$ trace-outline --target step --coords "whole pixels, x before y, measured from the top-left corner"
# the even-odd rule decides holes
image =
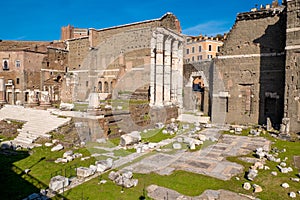
[[[34,140],[38,138],[36,135],[22,134],[20,134],[16,137],[21,138],[26,138]]]
[[[30,140],[25,138],[24,139],[22,138],[15,138],[13,141],[13,143],[19,143],[30,144],[34,143]]]
[[[26,141],[31,141],[31,143],[35,141],[38,137],[34,137],[20,136],[19,135],[15,138],[19,139],[28,140]]]

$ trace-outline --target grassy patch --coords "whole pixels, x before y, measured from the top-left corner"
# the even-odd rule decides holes
[[[174,133],[173,135],[167,134],[163,134],[163,129],[154,129],[152,130],[151,130],[146,133],[141,133],[142,141],[145,142],[151,142],[155,143],[159,142],[163,140],[172,138],[176,136]]]
[[[57,158],[61,157],[66,150],[64,150],[57,152],[51,152],[50,149],[52,148],[42,147],[32,149],[31,155],[21,160],[14,163],[14,165],[22,170],[31,169],[30,175],[34,177],[41,182],[46,185],[48,185],[51,177],[51,175],[60,174],[65,175],[65,171],[67,176],[72,173],[71,168],[82,166],[89,166],[90,164],[94,164],[95,160],[94,158],[89,159],[84,161],[82,161],[78,158],[70,162],[65,164],[59,163],[58,164],[54,162]],[[78,152],[83,154],[83,157],[91,155],[87,149],[79,149],[74,151],[74,153]]]
[[[110,141],[113,145],[118,146],[120,143],[120,138],[119,137],[117,138],[109,139],[109,143]]]
[[[220,180],[202,175],[181,171],[175,171],[172,175],[168,176],[162,176],[154,173],[148,174],[134,174],[134,178],[137,178],[139,181],[137,187],[128,189],[122,189],[125,191],[121,194],[122,187],[116,185],[108,179],[106,174],[101,177],[101,178],[109,181],[103,185],[98,185],[99,178],[94,179],[90,181],[85,184],[66,192],[65,196],[69,199],[77,199],[83,195],[84,199],[104,199],[108,200],[119,199],[133,200],[140,199],[143,195],[148,199],[146,192],[146,187],[152,184],[155,184],[175,190],[183,194],[191,196],[195,196],[199,195],[208,188],[211,189],[215,189],[224,188],[228,189],[233,187],[225,181]],[[235,181],[228,181],[233,183]]]
[[[76,111],[86,111],[88,107],[88,104],[82,103],[74,103],[74,107],[73,110]]]

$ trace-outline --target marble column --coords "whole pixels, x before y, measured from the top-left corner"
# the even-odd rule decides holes
[[[165,42],[165,46],[164,61],[164,85],[163,83],[164,89],[164,105],[166,105],[170,104],[171,96],[170,97],[171,83],[171,50],[172,38],[170,37],[168,37]]]
[[[175,40],[172,45],[172,69],[171,75],[172,73],[171,80],[171,100],[174,104],[177,100],[177,79],[178,61],[178,42],[179,41]]]
[[[5,104],[6,102],[6,97],[5,93],[6,95],[5,86],[5,81],[4,77],[0,77],[0,104]]]
[[[151,106],[155,105],[155,100],[156,100],[155,96],[156,90],[156,56],[156,35],[154,31],[152,36],[151,43],[151,49],[150,72],[150,104]]]
[[[158,106],[163,106],[163,89],[164,81],[163,83],[164,65],[164,35],[160,33],[157,34],[156,53],[156,84],[155,89],[156,87],[155,96],[155,105]]]
[[[183,64],[183,46],[181,42],[180,42],[178,50],[178,58],[179,56],[178,63],[178,80],[177,78],[178,82],[177,97],[179,107],[182,108],[183,106],[183,98],[182,94],[183,86],[183,66],[182,68]]]

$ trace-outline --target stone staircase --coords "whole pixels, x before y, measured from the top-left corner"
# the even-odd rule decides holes
[[[6,105],[0,110],[0,120],[7,119],[16,120],[25,122],[22,128],[18,130],[19,134],[12,142],[13,143],[21,146],[26,148],[36,146],[34,143],[38,138],[43,137],[50,138],[49,132],[50,132],[63,125],[69,122],[72,118],[62,118],[55,115],[52,115],[49,111],[32,109],[33,108],[25,108],[20,106]]]

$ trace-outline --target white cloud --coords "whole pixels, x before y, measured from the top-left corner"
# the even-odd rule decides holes
[[[208,22],[202,23],[195,26],[184,29],[182,32],[187,35],[192,35],[196,36],[201,34],[204,35],[210,36],[214,36],[218,34],[222,34],[228,32],[231,28],[231,24],[227,22],[223,21],[210,21]]]

